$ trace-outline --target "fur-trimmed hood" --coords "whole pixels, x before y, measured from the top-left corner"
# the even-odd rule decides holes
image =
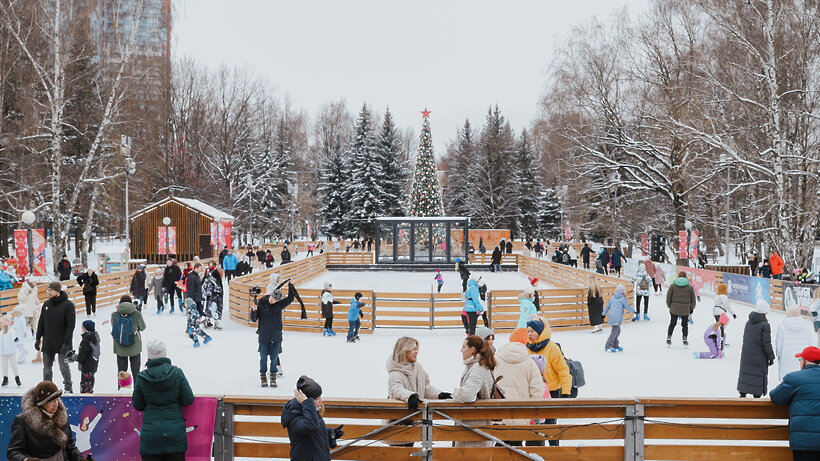
[[[37,434],[47,438],[55,444],[65,448],[68,441],[67,435],[62,429],[68,424],[67,411],[62,401],[59,402],[58,408],[53,417],[49,417],[41,408],[36,405],[34,393],[34,388],[23,395],[21,403],[22,415],[28,427]]]

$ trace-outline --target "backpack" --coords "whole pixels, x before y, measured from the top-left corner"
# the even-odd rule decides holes
[[[647,281],[647,277],[649,276],[646,276],[642,277],[640,282],[639,285],[640,290],[642,290],[644,291],[649,289],[649,282]]]
[[[134,331],[133,314],[119,314],[112,320],[112,336],[117,344],[124,346],[131,346],[134,342]]]
[[[563,353],[562,349],[559,343],[556,343],[564,358],[568,366],[570,373],[572,377],[572,388],[579,388],[585,386],[585,379],[584,372],[582,364],[578,361],[567,358]]]
[[[568,253],[563,253],[562,258],[562,260],[564,264],[568,264],[570,261],[570,257]]]

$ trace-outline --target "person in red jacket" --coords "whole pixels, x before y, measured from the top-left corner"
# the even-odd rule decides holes
[[[785,264],[783,260],[776,251],[772,251],[769,260],[773,279],[782,279],[782,276]]]

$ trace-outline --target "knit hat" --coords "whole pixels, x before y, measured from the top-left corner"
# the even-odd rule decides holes
[[[147,345],[147,354],[148,360],[150,360],[167,357],[167,351],[164,342],[155,339],[148,342]]]
[[[332,286],[333,285],[329,282],[324,282],[323,286],[325,290],[330,289]]]
[[[532,329],[538,333],[539,335],[543,332],[544,328],[544,325],[542,321],[538,319],[534,319],[536,320],[531,320],[527,322],[526,326]]]
[[[509,341],[512,342],[517,342],[523,344],[527,343],[528,336],[526,328],[518,328],[510,334]]]
[[[529,355],[529,357],[534,361],[538,368],[541,373],[543,374],[546,369],[546,359],[541,355],[537,354]]]
[[[533,276],[529,276],[528,279],[531,285],[534,286],[538,283],[539,279],[538,278]]]
[[[88,319],[82,322],[82,327],[85,331],[90,332],[94,332],[95,330],[95,322],[92,320]]]
[[[56,292],[58,292],[62,291],[62,286],[60,282],[58,281],[53,281],[48,284],[48,288]]]
[[[769,304],[765,301],[762,299],[758,299],[757,303],[756,304],[755,312],[763,314],[767,314],[769,312],[770,308]]]
[[[718,283],[717,286],[717,290],[716,290],[718,295],[725,295],[728,293],[727,286],[726,284],[722,283]]]
[[[480,337],[483,340],[485,340],[491,336],[495,337],[494,336],[494,331],[491,329],[482,325],[478,325],[480,326],[477,326],[475,331],[475,335]]]
[[[61,397],[62,393],[54,383],[50,381],[43,381],[38,384],[30,391],[33,395],[33,399],[36,405],[40,407],[51,401]]]
[[[297,389],[303,392],[307,397],[315,399],[322,395],[322,389],[320,385],[312,379],[304,375],[302,375],[297,382]]]
[[[615,293],[618,294],[625,294],[626,290],[625,286],[623,285],[618,285],[616,288]]]
[[[728,315],[725,312],[720,314],[718,322],[720,323],[724,326],[728,325],[729,321],[729,319]]]
[[[118,383],[120,388],[130,388],[133,382],[132,375],[125,371],[120,371],[118,375]]]

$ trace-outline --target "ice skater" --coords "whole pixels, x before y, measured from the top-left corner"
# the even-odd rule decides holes
[[[709,350],[708,352],[693,352],[695,358],[704,359],[709,359],[722,358],[725,345],[725,341],[724,330],[729,321],[729,317],[724,313],[719,316],[718,321],[707,328],[704,334],[704,340]]]
[[[364,314],[361,308],[367,305],[360,301],[363,293],[356,292],[354,296],[350,301],[350,306],[348,314],[349,329],[347,336],[347,342],[352,343],[359,340],[358,334],[361,324],[361,319]]]
[[[29,337],[29,330],[27,322],[24,316],[23,317],[22,307],[18,305],[11,313],[12,325],[15,334],[17,338],[16,345],[19,354],[18,355],[17,363],[21,364],[25,362],[27,353],[24,342],[24,339]]]
[[[200,323],[202,319],[195,303],[193,299],[187,297],[184,302],[187,309],[187,331],[188,335],[193,341],[193,345],[196,349],[200,346],[199,337],[203,338],[203,343],[205,344],[209,343],[212,339],[209,335],[202,330]]]
[[[0,362],[2,362],[2,372],[3,374],[2,387],[8,386],[9,382],[9,365],[14,375],[16,383],[18,387],[22,385],[19,376],[16,358],[16,342],[18,342],[18,338],[13,330],[10,318],[7,315],[0,317]]]
[[[621,331],[621,324],[623,321],[624,312],[628,311],[636,315],[636,312],[629,304],[625,297],[626,288],[622,285],[618,285],[613,296],[608,302],[602,314],[602,316],[607,318],[608,323],[611,328],[611,332],[605,344],[605,350],[613,352],[619,352],[623,351],[618,339]]]
[[[443,283],[443,278],[441,274],[440,269],[436,269],[436,274],[434,278],[437,284],[437,292],[440,293],[444,282]]]
[[[328,282],[324,282],[324,288],[321,293],[321,308],[322,316],[325,320],[322,336],[334,336],[337,334],[332,330],[333,316],[334,318],[333,305],[336,304],[340,304],[340,301],[334,300],[332,292],[333,286]]]

